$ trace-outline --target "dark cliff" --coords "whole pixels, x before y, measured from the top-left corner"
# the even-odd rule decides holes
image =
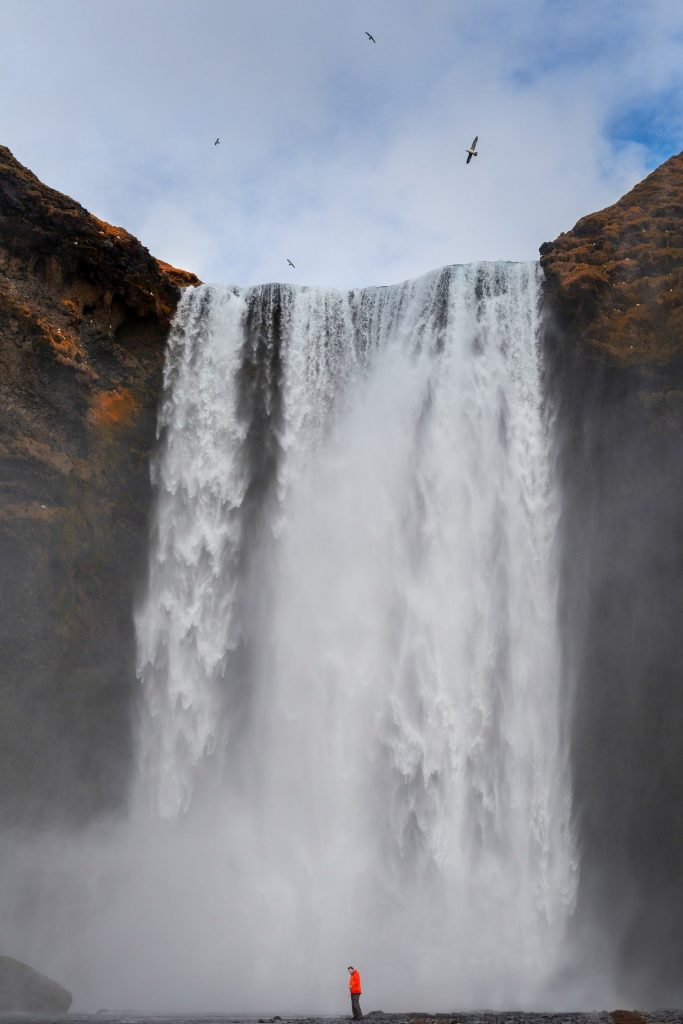
[[[557,426],[559,472],[563,489],[561,590],[565,672],[572,705],[571,752],[581,869],[578,925],[588,960],[612,952],[617,983],[641,1003],[680,1005],[683,1000],[680,966],[683,956],[683,871],[680,853],[683,845],[683,549],[683,154],[670,159],[615,205],[580,220],[573,230],[540,248],[546,279],[546,361]]]
[[[197,283],[196,277],[157,261],[129,233],[98,220],[72,200],[47,187],[0,146],[0,642],[0,808],[5,820],[86,819],[97,811],[118,806],[124,799],[131,758],[131,697],[135,685],[132,607],[146,542],[149,498],[148,453],[154,437],[165,337],[183,285]]]

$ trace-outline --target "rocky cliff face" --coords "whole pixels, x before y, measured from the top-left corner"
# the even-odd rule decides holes
[[[146,540],[149,491],[147,458],[154,435],[165,336],[183,286],[198,283],[196,277],[157,261],[129,233],[98,220],[73,201],[41,183],[0,146],[0,636],[2,655],[0,698],[0,810],[7,820],[86,819],[96,811],[117,806],[124,798],[131,757],[131,709],[134,686],[134,647],[131,612]]]
[[[666,367],[668,377],[674,364],[678,370],[682,363],[683,309],[683,154],[671,158],[613,206],[580,219],[573,230],[540,247],[541,262],[546,275],[548,293],[557,318],[581,344],[621,368],[637,367],[648,372]]]
[[[683,595],[683,153],[669,160],[614,206],[580,220],[573,230],[540,248],[546,278],[546,347],[550,388],[557,414],[559,467],[564,494],[561,533],[563,560],[561,578],[566,676],[572,703],[572,758],[581,867],[579,918],[587,961],[604,959],[604,950],[611,950],[620,989],[642,1003],[681,1005],[683,873],[680,852],[683,846]]]

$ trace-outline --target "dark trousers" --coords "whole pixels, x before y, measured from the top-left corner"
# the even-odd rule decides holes
[[[360,1006],[360,993],[352,993],[351,996],[352,1013],[354,1019],[359,1019],[363,1017],[363,1015]]]

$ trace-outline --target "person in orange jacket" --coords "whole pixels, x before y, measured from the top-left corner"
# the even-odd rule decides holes
[[[350,976],[349,985],[353,1018],[356,1019],[361,1019],[363,1016],[360,1006],[360,996],[362,992],[360,975],[359,971],[352,966],[348,966],[348,971]]]

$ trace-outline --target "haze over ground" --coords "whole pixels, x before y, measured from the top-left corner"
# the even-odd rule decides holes
[[[157,0],[47,4],[38,0],[13,0],[3,5],[0,86],[8,101],[0,113],[0,137],[42,180],[74,197],[99,216],[130,229],[158,256],[195,271],[204,279],[248,284],[275,279],[342,287],[395,281],[443,264],[488,259],[535,259],[539,243],[570,227],[580,215],[612,202],[670,154],[680,151],[683,119],[683,8],[672,0],[556,3],[551,0],[446,0],[349,2],[252,0],[248,2]],[[464,150],[478,133],[481,156],[466,168]]]

